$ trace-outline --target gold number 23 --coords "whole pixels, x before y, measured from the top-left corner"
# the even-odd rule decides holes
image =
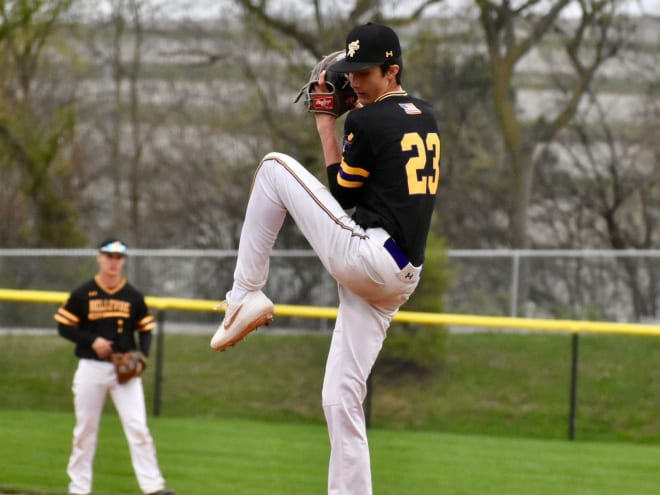
[[[406,170],[408,181],[409,194],[435,194],[438,189],[440,171],[439,167],[441,147],[440,139],[437,133],[428,133],[425,140],[417,133],[406,133],[401,140],[401,145],[402,151],[410,151],[414,148],[417,154],[409,159],[406,165]],[[427,152],[432,155],[433,176],[421,175],[420,172],[426,168],[427,162]]]

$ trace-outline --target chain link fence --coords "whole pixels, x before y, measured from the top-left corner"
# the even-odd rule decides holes
[[[660,250],[635,251],[559,250],[538,251],[492,250],[450,250],[447,257],[451,283],[448,290],[438,295],[447,313],[632,322],[653,322],[659,319]],[[232,281],[236,250],[154,250],[132,249],[126,267],[128,279],[146,295],[198,299],[222,300]],[[96,273],[95,250],[0,249],[0,288],[69,291]],[[270,272],[265,292],[279,304],[337,306],[336,285],[311,250],[275,250],[271,256]],[[54,308],[47,305],[0,303],[0,328],[52,328]],[[168,313],[168,323],[191,329],[217,323],[218,314]],[[290,318],[277,324],[310,330],[331,328],[330,322]]]

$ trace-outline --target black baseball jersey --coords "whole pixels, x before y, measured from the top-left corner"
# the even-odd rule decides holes
[[[148,356],[151,342],[151,331],[156,325],[154,316],[149,312],[143,295],[124,279],[117,287],[111,290],[102,286],[97,276],[72,291],[67,301],[59,308],[54,317],[58,324],[58,331],[61,336],[75,342],[75,355],[81,358],[99,359],[91,346],[94,340],[99,336],[113,342],[113,352],[121,352],[138,349],[135,334],[139,333],[139,351]]]
[[[439,181],[441,144],[436,119],[432,108],[428,103],[399,91],[384,94],[373,103],[350,112],[345,120],[342,157],[342,163],[328,167],[329,188],[345,210],[354,207],[353,219],[364,228],[381,227],[386,230],[412,263],[417,266],[423,264],[425,247]]]

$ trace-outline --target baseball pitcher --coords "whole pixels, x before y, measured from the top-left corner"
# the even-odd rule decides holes
[[[344,50],[324,58],[301,91],[318,130],[327,170],[327,188],[291,156],[274,152],[265,156],[257,168],[246,211],[232,286],[225,299],[225,318],[211,339],[211,347],[221,351],[239,342],[250,332],[274,319],[274,303],[261,291],[267,279],[270,253],[287,212],[293,219],[338,285],[339,301],[338,314],[327,359],[321,400],[331,443],[328,477],[328,495],[372,495],[369,450],[363,408],[367,379],[379,353],[392,318],[418,286],[439,179],[441,142],[434,112],[428,103],[406,93],[400,84],[404,65],[398,35],[388,26],[370,23],[355,27],[347,36]],[[338,116],[347,111],[341,145],[336,138],[335,127]]]

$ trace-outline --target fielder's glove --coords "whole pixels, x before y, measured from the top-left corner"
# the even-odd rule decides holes
[[[326,113],[338,117],[355,107],[357,101],[357,97],[350,84],[345,74],[327,70],[325,82],[328,92],[323,92],[319,91],[317,85],[319,81],[320,74],[335,62],[342,60],[345,56],[345,50],[340,50],[326,56],[314,66],[310,74],[308,81],[301,89],[294,102],[298,102],[300,98],[304,96],[304,103],[307,109],[311,113]]]
[[[140,351],[131,351],[123,353],[112,353],[111,359],[116,371],[118,382],[121,384],[125,383],[134,377],[139,376],[146,368],[146,358]]]

